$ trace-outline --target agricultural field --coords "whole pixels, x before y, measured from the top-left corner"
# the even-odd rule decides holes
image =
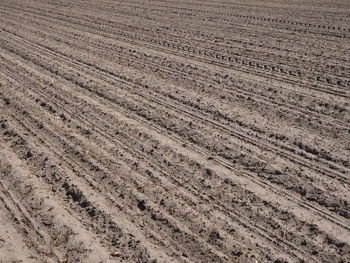
[[[125,0],[78,1],[60,0],[0,0],[0,262],[51,263],[171,262],[256,263],[349,263],[350,257],[350,4],[348,0],[177,0],[153,0],[147,1]]]

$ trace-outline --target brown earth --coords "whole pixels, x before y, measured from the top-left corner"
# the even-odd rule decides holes
[[[254,262],[315,262],[350,263],[350,4],[347,0],[219,1],[136,1],[0,0],[0,262],[92,262]]]

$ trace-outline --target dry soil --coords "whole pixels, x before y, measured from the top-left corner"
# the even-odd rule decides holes
[[[345,0],[281,0],[159,1],[105,0],[98,1],[40,0],[0,0],[0,262],[51,263],[157,262],[300,263],[350,263],[350,3]]]

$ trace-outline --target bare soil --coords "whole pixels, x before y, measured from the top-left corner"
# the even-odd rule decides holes
[[[350,263],[350,6],[347,0],[217,1],[180,0],[136,1],[0,0],[0,262],[51,263],[157,262],[302,263]]]

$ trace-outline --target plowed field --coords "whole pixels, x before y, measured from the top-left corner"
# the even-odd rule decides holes
[[[0,0],[0,262],[51,263],[157,262],[302,263],[350,263],[350,3],[345,0],[282,0],[158,1],[106,0],[97,1],[39,0]]]

